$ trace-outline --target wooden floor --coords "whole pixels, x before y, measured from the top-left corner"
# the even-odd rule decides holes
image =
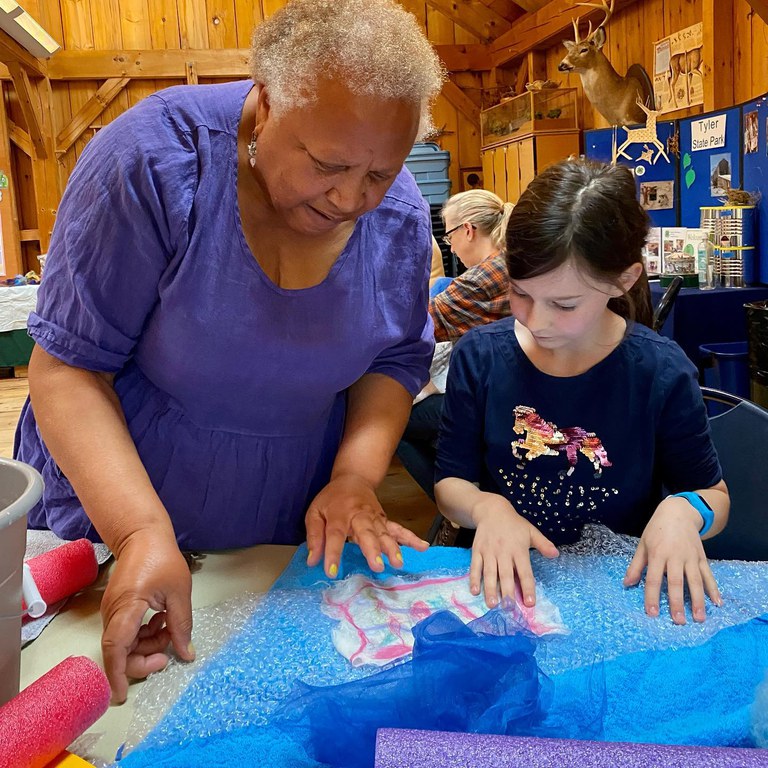
[[[420,535],[425,535],[436,513],[435,506],[403,468],[395,458],[386,477],[379,490],[379,496],[382,504],[389,517]],[[12,457],[14,433],[19,414],[28,393],[27,378],[0,379],[0,456]]]

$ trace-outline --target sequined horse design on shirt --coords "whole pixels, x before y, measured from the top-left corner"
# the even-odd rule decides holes
[[[588,432],[580,427],[560,428],[556,425],[543,419],[533,407],[519,405],[514,408],[515,419],[514,432],[525,436],[511,443],[512,452],[516,459],[530,461],[541,456],[555,456],[564,451],[570,465],[567,471],[563,470],[559,473],[561,478],[572,474],[576,466],[579,452],[588,458],[595,469],[595,477],[601,477],[603,467],[613,466],[608,458],[607,452],[600,439],[592,432]]]

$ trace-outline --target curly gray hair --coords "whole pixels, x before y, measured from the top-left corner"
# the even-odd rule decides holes
[[[250,69],[253,80],[268,87],[272,109],[277,114],[312,102],[314,86],[321,75],[341,76],[352,92],[387,100],[403,100],[417,106],[422,110],[417,140],[432,132],[431,106],[441,89],[445,74],[438,56],[422,32],[414,16],[392,0],[290,0],[284,7],[256,27],[252,37]]]

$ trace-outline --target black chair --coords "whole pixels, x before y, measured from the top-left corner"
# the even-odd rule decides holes
[[[710,559],[741,560],[768,560],[768,411],[749,401],[732,394],[713,389],[701,387],[706,405],[715,404],[720,412],[710,416],[711,432],[730,494],[731,504],[729,521],[724,531],[711,539],[704,541],[705,552]],[[438,512],[426,539],[432,544],[450,546],[471,546],[474,531],[455,527]]]
[[[726,529],[713,538],[705,541],[704,546],[708,557],[715,559],[768,560],[768,411],[749,401],[729,393],[702,387],[705,403],[724,406],[728,409],[710,417],[711,430],[731,499],[730,517]]]
[[[656,333],[660,333],[668,316],[672,309],[674,302],[682,287],[684,281],[681,276],[675,276],[672,280],[659,302],[653,313],[652,328]]]

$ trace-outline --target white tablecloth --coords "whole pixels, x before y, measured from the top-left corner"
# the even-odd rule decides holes
[[[0,287],[0,332],[5,332],[22,329],[26,329],[29,314],[35,310],[39,285],[28,285],[26,286],[10,286]]]

